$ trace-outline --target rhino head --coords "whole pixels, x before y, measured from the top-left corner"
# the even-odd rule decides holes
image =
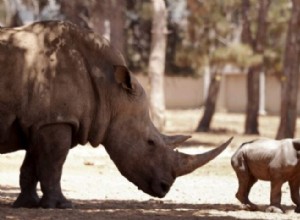
[[[174,147],[182,143],[190,137],[181,135],[171,136],[167,136],[160,133],[155,127],[150,119],[148,101],[144,90],[132,74],[123,66],[115,66],[115,70],[114,75],[115,85],[111,95],[114,100],[110,103],[112,112],[110,124],[103,144],[112,159],[123,176],[133,183],[140,189],[149,195],[162,198],[166,195],[176,178],[189,173],[205,164],[214,158],[224,150],[231,141],[232,138],[217,148],[203,154],[195,155],[189,155],[172,150]]]

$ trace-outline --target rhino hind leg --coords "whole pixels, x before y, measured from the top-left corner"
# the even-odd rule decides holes
[[[61,186],[60,182],[61,178],[63,165],[65,161],[66,157],[71,146],[72,133],[72,129],[70,125],[66,124],[56,124],[52,125],[48,125],[41,128],[37,133],[33,139],[33,143],[29,150],[31,151],[35,159],[37,176],[41,186],[41,190],[43,195],[38,205],[43,208],[72,208],[72,203],[65,198],[61,190]]]
[[[258,180],[251,175],[243,175],[237,174],[238,178],[238,183],[239,185],[238,190],[236,194],[236,197],[242,204],[243,209],[253,211],[259,210],[258,209],[257,205],[256,205],[249,200],[249,194],[252,187],[257,181]]]
[[[296,204],[295,212],[298,213],[300,213],[300,198],[299,194],[300,180],[298,180],[299,178],[297,180],[289,181],[290,190],[291,196],[292,201]]]
[[[257,205],[256,205],[249,200],[249,194],[252,187],[257,181],[257,177],[256,179],[251,173],[245,161],[241,156],[242,155],[235,154],[232,158],[231,162],[232,166],[236,173],[238,180],[238,190],[236,194],[236,198],[242,203],[242,208],[246,210],[250,210],[253,211],[258,210],[258,209]]]
[[[37,194],[36,189],[38,181],[36,173],[36,169],[34,161],[30,153],[26,152],[25,158],[22,165],[20,175],[20,184],[21,192],[18,197],[16,201],[14,202],[13,207],[17,208],[22,207],[29,208],[38,207],[39,203],[39,198]]]

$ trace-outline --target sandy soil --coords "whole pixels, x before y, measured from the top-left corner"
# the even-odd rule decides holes
[[[205,151],[230,137],[235,136],[231,146],[216,159],[203,167],[188,175],[177,179],[172,188],[164,199],[155,199],[138,190],[134,185],[122,177],[106,153],[103,147],[94,148],[87,146],[80,146],[71,150],[66,162],[62,179],[62,187],[65,194],[75,205],[75,209],[63,210],[23,209],[12,209],[11,204],[15,199],[19,191],[18,181],[19,169],[25,152],[18,152],[4,155],[0,155],[0,219],[122,219],[186,219],[289,219],[299,219],[300,215],[293,212],[295,207],[290,200],[288,187],[286,183],[282,189],[283,193],[282,204],[286,210],[285,214],[264,213],[264,210],[269,202],[269,194],[270,190],[268,182],[258,182],[253,188],[249,198],[260,206],[260,211],[254,212],[240,210],[240,203],[235,198],[237,187],[237,180],[230,164],[230,157],[235,150],[242,142],[257,138],[256,136],[243,136],[244,115],[219,113],[215,117],[212,125],[213,133],[193,133],[202,112],[198,110],[189,110],[187,111],[167,111],[166,133],[179,133],[192,134],[193,138],[180,150],[189,153],[195,153]],[[279,121],[277,117],[263,116],[260,119],[261,136],[274,137]],[[297,124],[298,130],[297,136],[300,136],[300,120]]]

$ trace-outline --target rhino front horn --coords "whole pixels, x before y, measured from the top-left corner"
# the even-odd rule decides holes
[[[193,155],[183,154],[185,153],[176,152],[176,156],[175,169],[176,177],[178,177],[187,174],[204,165],[217,156],[223,151],[226,149],[226,148],[230,143],[232,141],[233,137],[232,137],[218,147],[210,151],[206,152],[202,154]]]

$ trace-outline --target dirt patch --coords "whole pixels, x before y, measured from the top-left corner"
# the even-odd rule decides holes
[[[299,219],[299,214],[295,214],[293,210],[295,207],[291,201],[287,184],[282,187],[282,203],[288,212],[284,214],[265,213],[264,210],[269,202],[270,187],[268,182],[258,182],[253,188],[249,198],[260,206],[260,211],[256,212],[242,211],[235,197],[237,186],[237,180],[230,164],[230,158],[235,149],[243,142],[257,138],[257,136],[243,136],[244,115],[219,113],[214,117],[213,125],[214,133],[193,133],[201,114],[198,110],[188,111],[168,111],[166,133],[177,133],[192,134],[193,138],[180,150],[189,153],[201,152],[226,140],[231,136],[235,137],[230,147],[215,160],[191,174],[177,179],[172,188],[164,199],[155,199],[138,190],[135,186],[122,177],[106,153],[103,147],[94,148],[87,146],[80,146],[71,150],[66,162],[62,179],[62,187],[66,196],[73,201],[75,208],[67,210],[21,209],[12,209],[11,205],[19,192],[18,180],[19,170],[25,152],[18,152],[0,156],[0,219],[127,219],[234,219]],[[277,117],[263,116],[260,120],[260,129],[262,136],[275,137],[279,121]],[[300,131],[300,123],[297,123],[298,131]]]

